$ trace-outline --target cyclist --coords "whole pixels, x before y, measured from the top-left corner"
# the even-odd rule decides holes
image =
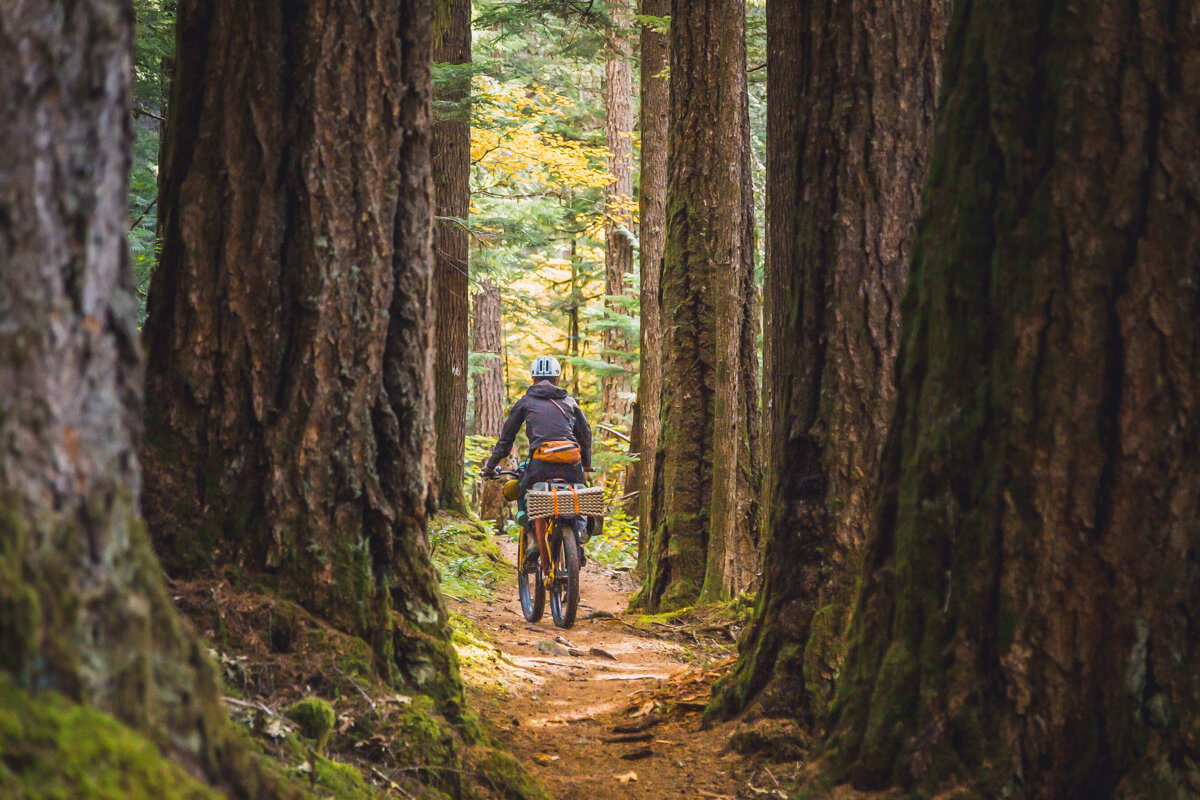
[[[584,472],[591,470],[591,429],[577,401],[558,385],[562,367],[555,357],[543,355],[535,359],[531,367],[533,383],[513,407],[504,425],[497,444],[480,471],[484,478],[491,477],[497,465],[510,453],[521,425],[525,425],[530,447],[530,457],[521,483],[520,508],[524,508],[525,494],[533,484],[557,479],[573,483],[584,483]],[[534,536],[527,536],[526,564],[537,559],[538,545]]]

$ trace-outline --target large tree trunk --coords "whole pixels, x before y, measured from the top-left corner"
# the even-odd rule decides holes
[[[432,439],[430,309],[431,304],[429,130],[429,1],[368,0],[335,6],[187,0],[178,9],[179,51],[160,192],[161,261],[152,284],[144,336],[149,351],[145,512],[167,569],[176,575],[225,570],[261,581],[375,646],[384,675],[394,671],[425,692],[454,700],[460,690],[424,531]]]
[[[894,397],[893,371],[899,332],[899,311],[937,98],[937,75],[950,2],[853,2],[830,6],[785,0],[768,5],[768,221],[765,341],[767,417],[765,576],[762,598],[735,672],[716,693],[722,713],[740,712],[759,691],[765,713],[809,718],[826,711],[840,663],[841,643],[861,556],[863,534],[872,524],[871,488]]]
[[[661,281],[662,306],[671,315],[664,323],[661,462],[655,469],[647,577],[637,603],[651,609],[673,608],[734,593],[747,587],[755,576],[757,526],[757,354],[758,302],[753,277],[754,239],[744,35],[744,3],[740,0],[673,1],[670,30],[670,120],[665,248]]]
[[[132,138],[129,116],[133,13],[125,2],[98,0],[91,2],[0,5],[0,293],[0,668],[5,686],[60,691],[74,701],[103,709],[153,740],[168,755],[233,797],[277,797],[294,793],[261,771],[225,717],[217,678],[200,645],[174,612],[138,514],[140,479],[136,448],[141,426],[141,365],[136,326],[137,305],[125,241],[128,219],[125,193]],[[108,740],[98,735],[89,741],[99,759],[110,757]],[[53,752],[52,743],[38,741],[35,750]],[[6,762],[21,781],[19,760]]]
[[[474,377],[475,429],[477,435],[499,437],[505,418],[505,393],[503,369],[502,322],[501,296],[499,287],[489,281],[483,280],[475,296],[474,309],[474,352],[487,355],[482,371]],[[480,515],[482,519],[497,520],[502,519],[506,504],[502,496],[502,484],[497,481],[486,481],[481,492]]]
[[[463,467],[467,402],[469,291],[468,274],[469,240],[463,224],[469,214],[470,124],[466,102],[470,89],[470,78],[456,78],[438,91],[438,101],[455,104],[455,109],[434,122],[432,145],[437,222],[434,231],[434,281],[436,300],[435,413],[437,494],[441,507],[466,512],[466,502],[463,489]],[[445,0],[433,53],[434,63],[467,64],[471,61],[471,0]]]
[[[1197,521],[1200,516],[1200,343],[1195,325],[1200,305],[1200,139],[1200,17],[1194,5],[1121,2],[1083,4],[1028,0],[1013,3],[959,3],[947,39],[944,91],[902,323],[896,414],[882,457],[878,525],[868,545],[863,582],[836,699],[835,772],[866,788],[897,784],[924,791],[954,781],[985,797],[1073,798],[1186,796],[1196,793],[1192,761],[1200,747]]]
[[[626,295],[625,275],[633,271],[633,220],[631,209],[633,194],[633,125],[630,28],[631,20],[629,0],[610,0],[608,7],[613,23],[606,36],[607,53],[603,91],[605,107],[605,138],[609,155],[608,167],[613,179],[605,188],[606,215],[605,238],[605,294],[611,297]],[[604,360],[626,371],[602,378],[601,406],[605,423],[617,427],[625,426],[631,407],[632,376],[628,369],[627,353],[631,344],[624,333],[614,328],[603,331]],[[628,315],[630,310],[618,302],[605,300],[611,314]]]
[[[644,576],[647,564],[647,550],[650,537],[651,505],[659,435],[662,382],[662,317],[659,304],[659,287],[664,244],[669,90],[668,78],[663,74],[667,67],[667,35],[651,26],[643,24],[640,35],[640,129],[641,135],[639,201],[640,281],[640,331],[637,428],[633,433],[640,459],[635,468],[636,484],[627,487],[627,491],[638,490],[637,511],[639,520],[638,573]],[[662,18],[670,14],[670,0],[642,0],[641,15]]]

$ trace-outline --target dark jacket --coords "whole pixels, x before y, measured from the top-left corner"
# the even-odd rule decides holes
[[[509,454],[522,424],[526,425],[531,451],[547,441],[573,441],[580,446],[583,467],[588,470],[591,465],[591,452],[592,436],[590,427],[576,400],[569,395],[566,390],[547,381],[541,381],[531,386],[523,397],[514,405],[504,425],[498,441],[486,465],[489,469],[493,468]]]

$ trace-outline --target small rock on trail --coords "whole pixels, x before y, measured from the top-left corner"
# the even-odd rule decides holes
[[[546,640],[541,640],[537,646],[539,651],[547,655],[566,656],[570,654],[567,648],[554,641]]]

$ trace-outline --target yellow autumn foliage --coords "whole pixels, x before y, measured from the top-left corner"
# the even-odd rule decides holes
[[[471,162],[485,173],[480,189],[516,194],[552,191],[561,188],[602,188],[612,180],[604,166],[609,155],[605,147],[567,138],[548,129],[556,122],[565,118],[574,104],[570,99],[539,86],[499,81],[491,77],[479,75],[474,78],[473,89],[474,100],[471,139]]]

